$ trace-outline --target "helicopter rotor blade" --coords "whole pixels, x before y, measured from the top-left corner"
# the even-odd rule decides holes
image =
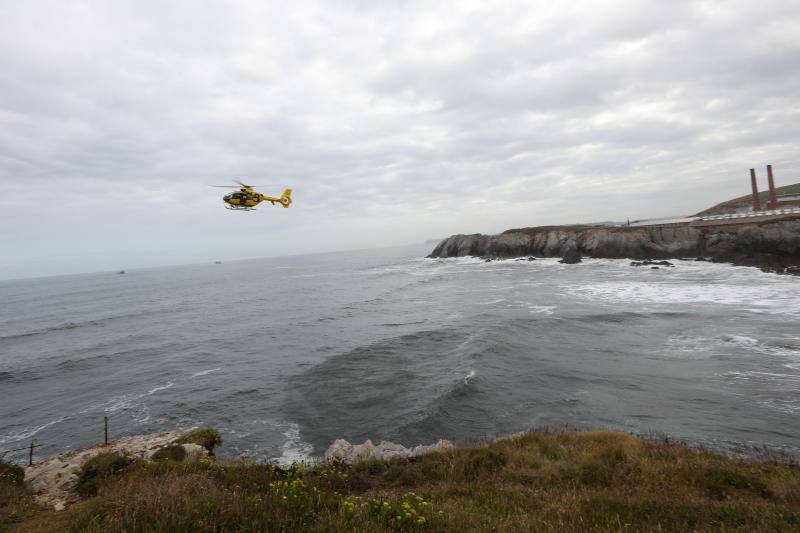
[[[210,187],[223,188],[240,188],[237,186],[225,185],[221,186],[217,185],[209,185]]]
[[[232,180],[236,183],[245,188],[252,188],[257,186],[246,184],[239,180]]]

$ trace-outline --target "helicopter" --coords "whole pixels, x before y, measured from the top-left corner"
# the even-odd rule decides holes
[[[253,211],[255,206],[262,202],[269,202],[274,206],[277,202],[285,208],[288,208],[292,202],[291,195],[293,189],[285,189],[280,197],[273,197],[262,194],[254,190],[254,186],[246,184],[238,180],[232,180],[240,186],[221,185],[215,185],[211,187],[239,188],[239,191],[228,194],[223,197],[226,209],[241,211]]]

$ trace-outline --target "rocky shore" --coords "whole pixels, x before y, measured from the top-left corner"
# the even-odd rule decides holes
[[[222,439],[211,427],[183,434],[171,433],[131,437],[101,446],[62,454],[35,466],[40,474],[74,468],[89,454],[95,455],[80,465],[80,482],[59,505],[44,499],[27,471],[23,482],[20,467],[7,464],[0,470],[0,531],[52,532],[57,531],[374,531],[379,532],[550,531],[619,531],[621,523],[630,531],[794,531],[800,523],[800,470],[795,461],[771,457],[745,459],[689,447],[664,437],[654,440],[612,431],[532,430],[460,448],[443,441],[427,447],[407,448],[389,443],[352,445],[339,439],[328,451],[328,461],[284,466],[245,459],[215,461],[211,455],[197,459],[180,453],[185,440],[193,438],[207,449]],[[85,477],[90,470],[94,478],[88,486]]]
[[[151,462],[159,460],[157,452],[166,448],[178,446],[184,449],[179,460],[191,462],[202,459],[213,458],[205,447],[198,444],[180,442],[188,433],[177,430],[153,434],[129,436],[111,442],[65,452],[40,461],[24,468],[24,479],[38,503],[59,511],[81,499],[76,488],[85,465],[102,454],[116,454],[140,462]],[[417,457],[433,452],[449,451],[455,449],[454,444],[444,439],[430,445],[421,445],[410,448],[384,440],[375,446],[370,439],[361,444],[352,444],[342,439],[336,439],[321,458],[324,464],[352,464],[362,461],[385,461],[399,458],[406,459]],[[312,464],[320,460],[311,459]]]
[[[36,463],[25,468],[25,482],[30,486],[39,503],[53,507],[57,510],[62,510],[68,504],[79,499],[74,489],[78,482],[78,477],[84,464],[101,454],[108,453],[120,454],[141,460],[150,461],[156,450],[171,444],[185,434],[180,430],[155,434],[125,437],[105,444],[65,452]],[[203,447],[195,444],[182,444],[189,457],[203,457],[209,455]]]
[[[683,258],[701,258],[716,262],[728,262],[736,265],[757,267],[769,272],[800,275],[800,219],[785,220],[718,226],[703,226],[681,225],[626,227],[592,226],[554,226],[526,228],[509,230],[497,235],[472,234],[451,236],[439,243],[428,257],[437,258],[472,256],[488,259],[502,259],[533,256],[538,257],[563,257],[577,254],[597,258],[624,258],[636,260]]]

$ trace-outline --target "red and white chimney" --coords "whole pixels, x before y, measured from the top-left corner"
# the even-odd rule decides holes
[[[767,168],[769,191],[770,196],[769,205],[769,209],[777,209],[777,199],[776,190],[773,177],[772,166],[767,164]]]
[[[750,172],[752,189],[753,199],[753,211],[760,211],[761,207],[759,194],[757,182],[756,178],[755,169],[751,167]]]

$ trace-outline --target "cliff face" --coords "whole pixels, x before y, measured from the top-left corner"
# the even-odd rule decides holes
[[[525,256],[558,257],[570,250],[576,250],[585,255],[601,258],[660,259],[703,256],[714,260],[761,267],[778,272],[800,264],[800,220],[785,220],[769,223],[743,224],[739,225],[695,227],[689,225],[664,227],[579,227],[561,226],[510,230],[498,235],[454,235],[439,243],[428,258],[474,256],[488,258],[508,258]]]

